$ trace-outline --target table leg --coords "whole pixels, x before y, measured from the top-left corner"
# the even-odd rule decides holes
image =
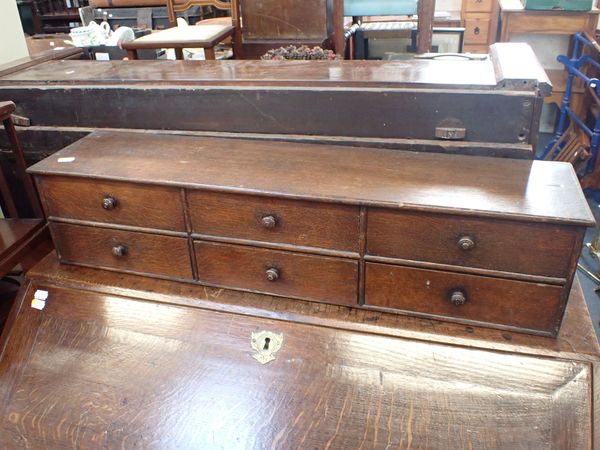
[[[207,60],[216,60],[214,47],[206,47],[208,48],[204,48],[205,58]]]
[[[131,50],[127,50],[128,58],[130,60],[137,60],[138,58],[137,50],[133,49]]]
[[[183,50],[182,48],[175,48],[175,53],[177,61],[178,60],[182,60],[184,59]]]

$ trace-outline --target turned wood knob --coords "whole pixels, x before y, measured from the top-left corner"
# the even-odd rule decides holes
[[[473,249],[475,246],[475,242],[472,237],[466,236],[462,236],[458,241],[458,246],[463,250],[467,251]]]
[[[112,254],[116,257],[122,257],[126,255],[127,251],[126,247],[122,245],[117,245],[112,248]]]
[[[105,196],[102,202],[102,207],[106,210],[111,210],[117,207],[117,200],[111,196]]]
[[[456,290],[451,292],[450,297],[450,302],[456,306],[460,306],[467,302],[466,294],[462,291],[460,290]]]
[[[261,224],[262,224],[264,228],[271,229],[275,227],[277,223],[277,222],[276,218],[272,215],[268,215],[261,218]]]
[[[266,276],[267,280],[273,282],[278,280],[279,276],[279,271],[275,268],[269,268],[266,272]]]

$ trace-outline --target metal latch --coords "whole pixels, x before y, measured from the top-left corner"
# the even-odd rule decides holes
[[[462,127],[446,127],[440,126],[435,128],[435,137],[440,139],[449,140],[463,140],[466,136],[466,128]]]

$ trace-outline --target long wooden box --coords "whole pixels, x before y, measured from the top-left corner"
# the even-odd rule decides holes
[[[88,61],[65,61],[51,62],[14,73],[0,73],[0,98],[12,99],[17,105],[17,113],[30,119],[32,126],[21,133],[26,149],[39,155],[65,136],[79,137],[96,128],[152,129],[210,134],[229,133],[239,136],[266,139],[317,141],[351,145],[524,158],[533,159],[543,95],[548,95],[551,89],[549,81],[530,48],[524,44],[504,43],[492,46],[490,58],[484,61],[428,60],[400,61],[220,61],[216,62]]]
[[[599,347],[578,284],[573,291],[561,331],[556,340],[370,311],[348,312],[347,308],[159,280],[58,264],[51,256],[29,274],[31,283],[24,289],[13,312],[11,324],[0,339],[0,447],[7,450],[28,448],[35,450],[117,448],[129,449],[202,448],[247,449],[251,448],[370,449],[401,448],[454,449],[598,449]],[[270,363],[258,363],[255,339],[263,330],[281,338],[281,346]],[[49,292],[43,311],[31,308],[31,302],[37,289]]]
[[[30,168],[35,177],[61,262],[131,273],[376,310],[386,310],[555,336],[559,329],[586,227],[595,223],[570,164],[450,155],[424,154],[375,149],[133,133],[96,132]]]

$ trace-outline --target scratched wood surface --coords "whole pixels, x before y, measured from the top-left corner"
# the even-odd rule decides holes
[[[343,307],[328,307],[329,313],[338,308],[337,326],[240,313],[209,308],[211,299],[215,304],[236,303],[238,308],[253,301],[271,302],[273,298],[206,288],[203,303],[200,289],[188,292],[189,306],[164,303],[168,295],[158,285],[169,286],[173,294],[181,295],[177,284],[148,280],[146,298],[119,295],[145,286],[144,278],[129,276],[120,277],[89,269],[60,268],[49,256],[32,275],[45,273],[24,293],[22,306],[0,343],[6,343],[0,364],[0,447],[8,449],[123,448],[169,449],[198,448],[301,448],[334,449],[369,448],[504,448],[508,449],[591,448],[592,408],[590,394],[597,342],[580,343],[583,336],[561,336],[555,339],[517,336],[503,351],[490,351],[494,343],[484,344],[474,336],[470,346],[388,335],[384,326],[381,333],[353,328],[353,319],[343,320]],[[264,329],[284,334],[283,346],[272,363],[261,365],[251,357],[250,333]],[[577,329],[585,336],[591,327],[578,287],[564,333]],[[43,312],[28,307],[34,289],[47,288],[50,297]],[[439,338],[461,339],[456,325],[456,338],[441,329],[453,326],[440,323]],[[434,321],[419,320],[422,331],[435,329]],[[497,331],[471,329],[470,335],[491,335]],[[102,283],[112,275],[115,287]],[[296,314],[303,309],[302,302],[295,301]],[[381,323],[389,319],[381,312]]]

